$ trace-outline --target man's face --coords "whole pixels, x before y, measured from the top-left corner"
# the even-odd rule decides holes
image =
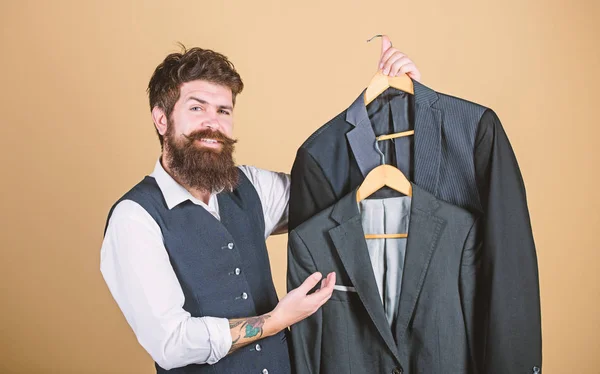
[[[163,161],[181,182],[191,187],[213,192],[223,189],[233,189],[237,183],[237,170],[232,156],[235,142],[231,137],[233,130],[233,111],[232,94],[229,88],[204,81],[191,81],[183,84],[180,89],[180,98],[176,103],[169,119],[164,139]]]
[[[231,90],[227,87],[204,81],[198,80],[182,84],[180,91],[180,98],[176,103],[170,118],[171,122],[174,126],[172,130],[175,141],[179,141],[195,132],[207,130],[216,131],[231,139],[233,133],[233,109],[232,94]],[[204,139],[197,139],[194,146],[215,149],[221,149],[222,145],[210,138]]]

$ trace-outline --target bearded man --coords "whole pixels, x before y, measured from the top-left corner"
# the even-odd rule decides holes
[[[101,271],[112,294],[140,343],[155,361],[157,373],[290,373],[290,360],[287,343],[287,327],[314,313],[332,294],[335,278],[333,273],[323,279],[320,273],[311,274],[301,286],[278,301],[272,278],[265,240],[269,235],[286,232],[290,182],[289,175],[247,166],[236,166],[234,160],[233,113],[236,97],[243,89],[242,80],[232,64],[225,56],[210,50],[193,48],[168,55],[156,69],[149,83],[148,92],[153,121],[162,147],[162,153],[153,171],[115,203],[110,211],[101,252]],[[386,38],[379,64],[385,74],[407,73],[418,80],[419,72],[407,57],[392,47]],[[310,292],[321,282],[316,292]]]

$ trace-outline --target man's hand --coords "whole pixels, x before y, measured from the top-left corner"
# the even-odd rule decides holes
[[[333,272],[323,279],[321,273],[317,272],[310,276],[298,287],[290,292],[284,297],[280,301],[271,314],[273,322],[277,324],[277,328],[281,330],[308,317],[315,312],[331,297],[336,280],[336,274]],[[321,280],[321,287],[310,295],[307,293],[317,285]]]
[[[417,81],[421,80],[421,74],[414,63],[405,54],[394,48],[388,36],[384,35],[382,37],[382,51],[378,66],[384,75],[393,76],[398,76],[403,74],[407,74],[411,78]]]
[[[310,276],[297,288],[291,291],[282,299],[271,313],[253,317],[229,319],[230,331],[232,339],[232,345],[229,352],[230,353],[255,341],[262,338],[274,335],[291,325],[302,320],[311,315],[331,297],[337,276],[333,272],[328,275],[326,279],[322,279],[321,273],[317,272]],[[308,292],[316,286],[321,279],[321,287],[313,293],[308,296]]]

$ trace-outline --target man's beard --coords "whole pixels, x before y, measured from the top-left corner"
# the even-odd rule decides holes
[[[178,181],[188,187],[212,193],[223,191],[232,191],[238,186],[238,171],[233,158],[234,144],[238,141],[228,138],[219,131],[207,130],[197,131],[187,135],[183,135],[180,139],[174,139],[174,124],[170,121],[164,138],[168,152],[163,153],[166,157],[165,162]],[[221,145],[220,149],[199,146],[196,142],[203,138],[209,138],[218,141]]]

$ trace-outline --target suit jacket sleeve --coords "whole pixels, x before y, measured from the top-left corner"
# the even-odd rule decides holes
[[[301,147],[298,151],[291,172],[291,184],[289,210],[289,220],[288,227],[290,232],[295,228],[315,214],[328,207],[336,201],[336,197],[326,177],[317,163],[307,150]]]
[[[483,347],[484,367],[483,372],[487,374],[522,373],[536,373],[535,367],[541,368],[541,324],[539,282],[536,252],[526,198],[525,188],[515,155],[498,117],[489,109],[482,117],[479,125],[475,151],[475,159],[479,193],[483,209],[483,241],[481,270],[479,283],[481,298],[486,304],[481,323],[485,337],[480,343]]]
[[[320,366],[322,326],[322,310],[320,307],[314,314],[290,327],[291,333],[291,357],[293,372],[297,374],[314,373],[319,373]],[[288,265],[287,284],[288,292],[296,288],[302,284],[306,278],[316,271],[314,262],[307,248],[296,232],[292,231],[289,236],[288,253]]]

